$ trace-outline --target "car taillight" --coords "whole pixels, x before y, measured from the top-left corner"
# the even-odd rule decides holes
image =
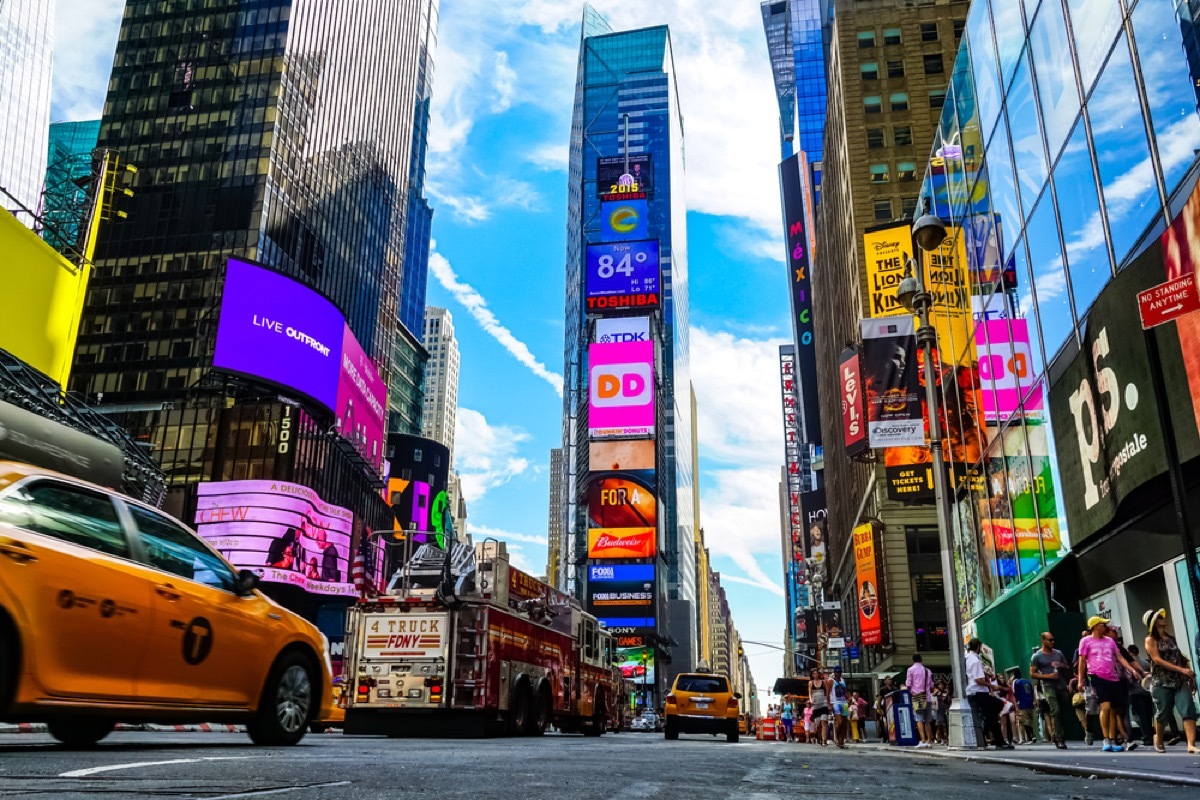
[[[361,696],[368,695],[370,687],[365,683],[358,685],[358,694]]]
[[[668,703],[676,703],[678,698],[673,694],[668,694],[664,700]]]

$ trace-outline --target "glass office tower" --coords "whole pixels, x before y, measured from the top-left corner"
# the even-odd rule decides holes
[[[780,113],[781,158],[786,159],[801,150],[806,154],[818,189],[822,156],[827,98],[826,75],[826,28],[830,17],[829,0],[763,0],[761,10]]]
[[[1168,607],[1181,631],[1195,631],[1162,458],[1162,435],[1147,366],[1150,356],[1138,321],[1137,292],[1190,268],[1181,254],[1195,247],[1193,194],[1200,165],[1196,4],[1169,0],[977,0],[972,4],[924,180],[922,201],[948,224],[953,246],[965,255],[975,330],[966,340],[941,343],[960,363],[970,365],[986,438],[983,459],[954,467],[977,479],[956,500],[964,617],[995,650],[997,663],[1019,663],[1055,611],[1110,614],[1124,630],[1139,629],[1144,609]],[[1181,458],[1195,459],[1195,434],[1175,400],[1176,392],[1196,394],[1196,322],[1186,317],[1157,333]]]
[[[99,135],[100,120],[54,123],[49,126],[49,147],[45,175],[42,238],[61,253],[78,244],[86,197],[86,182],[92,173],[92,159]]]
[[[55,4],[44,0],[7,0],[0,5],[0,147],[0,207],[13,213],[25,224],[33,228],[34,220],[29,212],[38,213],[45,169],[51,101],[51,60],[53,41]]]
[[[567,492],[564,559],[573,565],[568,581],[574,593],[587,602],[589,554],[589,535],[595,541],[595,526],[589,526],[589,494],[602,478],[602,473],[589,470],[589,447],[604,437],[589,418],[589,347],[605,346],[597,334],[597,323],[646,327],[654,346],[653,385],[654,403],[653,439],[626,437],[653,454],[648,462],[653,479],[657,510],[657,549],[645,554],[656,571],[654,626],[643,632],[659,666],[652,679],[660,688],[678,672],[691,669],[695,661],[695,571],[689,370],[686,224],[683,194],[683,134],[669,30],[664,26],[615,33],[588,7],[584,17],[570,149],[566,273],[566,319],[563,447]],[[596,256],[595,245],[636,238],[635,252],[655,247],[661,270],[655,304],[624,310],[589,308],[588,258]],[[614,183],[631,190],[632,215],[617,223]],[[601,163],[612,180],[597,181]]]

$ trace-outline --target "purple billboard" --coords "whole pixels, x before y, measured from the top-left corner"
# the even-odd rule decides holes
[[[337,307],[320,293],[274,271],[231,257],[227,266],[213,364],[216,368],[270,383],[310,399],[335,415],[337,429],[377,471],[382,467],[386,418],[386,388],[370,358],[365,354]]]
[[[266,582],[289,584],[315,594],[353,596],[357,594],[349,573],[353,513],[347,509],[324,502],[314,490],[298,484],[265,480],[199,483],[195,522],[197,533],[237,568],[253,570]]]

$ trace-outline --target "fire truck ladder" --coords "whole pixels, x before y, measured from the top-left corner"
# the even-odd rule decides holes
[[[485,691],[486,687],[485,672],[487,658],[488,636],[486,611],[483,607],[469,604],[460,609],[453,656],[453,691],[452,706],[457,709],[472,710],[485,707]]]

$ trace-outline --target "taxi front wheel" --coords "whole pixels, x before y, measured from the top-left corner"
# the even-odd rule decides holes
[[[92,747],[115,729],[115,721],[100,718],[80,717],[57,719],[48,722],[48,729],[51,735],[67,748],[82,749]]]
[[[272,670],[265,687],[259,709],[247,726],[248,733],[254,743],[260,745],[293,745],[300,741],[306,733],[315,699],[315,686],[312,667],[307,659],[299,653],[289,653],[280,659]]]

